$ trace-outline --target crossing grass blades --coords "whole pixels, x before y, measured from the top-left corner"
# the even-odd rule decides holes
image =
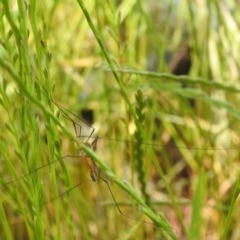
[[[71,122],[74,128],[75,134],[77,138],[83,141],[84,145],[94,151],[96,151],[97,147],[98,137],[94,136],[95,128],[89,125],[85,122],[83,120],[79,120],[79,117],[73,113],[61,106],[53,100],[51,100],[57,107],[61,113],[64,118]],[[92,182],[99,182],[101,181],[105,183],[118,210],[120,214],[123,214],[115,198],[110,186],[108,182],[105,178],[101,177],[99,170],[95,162],[85,153],[83,149],[79,149],[79,153],[78,156],[74,155],[67,155],[62,158],[70,157],[79,159],[79,161],[85,161],[89,171]],[[7,182],[5,182],[5,186],[12,184],[24,179],[29,176],[52,164],[54,164],[60,160],[58,159],[47,163],[21,176]],[[57,199],[60,197],[65,195],[77,188],[83,183],[81,182],[66,190],[57,196],[53,197],[45,202],[44,205]]]

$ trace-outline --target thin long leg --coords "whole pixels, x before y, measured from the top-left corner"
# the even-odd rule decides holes
[[[29,172],[24,175],[18,177],[14,179],[4,183],[6,185],[12,184],[21,180],[33,174],[46,167],[57,162],[59,162],[59,159],[55,160],[54,160],[43,165]],[[66,155],[61,158],[62,159],[67,158],[65,157],[79,158],[79,156],[73,155],[69,155],[71,154],[67,155]]]
[[[44,203],[43,205],[46,205],[50,202],[54,201],[59,198],[65,195],[73,190],[77,188],[81,185],[82,185],[83,182],[81,182],[71,187],[65,191],[54,197],[49,199],[45,202]]]
[[[79,138],[81,137],[82,127],[81,125],[77,124],[72,120],[71,120],[74,127],[76,137]],[[80,128],[80,137],[78,134],[76,125],[78,125]]]
[[[87,142],[86,140],[86,144],[92,136],[95,130],[95,128],[93,128],[91,133],[88,137]],[[94,141],[95,141],[95,140],[94,139]]]
[[[92,145],[93,152],[94,151],[96,151],[97,147],[98,137],[98,135],[94,140],[91,145]]]
[[[25,178],[28,176],[29,176],[38,171],[54,163],[58,162],[58,160],[54,160],[51,162],[49,162],[31,171],[26,174],[16,178],[12,180],[5,183],[5,185],[7,185],[12,184]]]
[[[106,182],[108,181],[103,178],[99,176],[99,179],[106,183],[107,186],[109,190],[113,200],[114,200],[114,202],[117,208],[121,215],[123,215],[123,214],[114,196],[109,184],[110,183]]]

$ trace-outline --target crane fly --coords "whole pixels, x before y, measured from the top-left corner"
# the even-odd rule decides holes
[[[89,157],[81,148],[79,151],[79,157],[81,157],[86,163],[88,167],[90,174],[90,176],[93,182],[99,182],[100,180],[104,182],[107,186],[114,202],[121,215],[122,213],[122,212],[116,200],[109,184],[107,180],[100,176],[98,167],[97,166],[94,160]],[[97,148],[97,145],[98,137],[95,137],[91,144],[90,142],[89,144],[89,140],[92,136],[95,130],[92,126],[92,131],[87,140],[84,144],[89,148],[95,152]],[[76,136],[79,137],[81,137],[81,134],[78,136],[77,131],[77,123],[71,119],[75,130]],[[82,129],[82,126],[80,126],[80,129]]]
[[[83,142],[85,146],[86,146],[95,152],[97,148],[98,137],[93,135],[95,131],[95,128],[89,125],[74,114],[70,112],[66,114],[66,108],[64,111],[64,108],[59,106],[56,102],[52,100],[54,103],[58,108],[62,114],[64,118],[65,118],[71,122],[74,128],[75,134],[78,139],[85,139]],[[123,213],[122,212],[116,200],[109,184],[107,180],[104,178],[100,176],[99,170],[94,160],[85,153],[83,149],[80,148],[79,151],[78,155],[68,155],[65,157],[71,157],[78,158],[85,162],[88,168],[91,179],[94,182],[99,182],[101,181],[105,183],[118,210],[121,215]],[[7,182],[5,182],[5,186],[19,181],[36,172],[50,165],[51,164],[58,162],[58,160],[54,160],[35,169],[26,174],[16,178]],[[81,183],[78,183],[60,194],[60,195],[54,197],[48,200],[47,201],[46,203],[50,202],[71,191],[81,185]],[[73,119],[73,118],[77,118],[78,122]],[[92,142],[89,141],[93,138]],[[80,121],[82,123],[77,123]]]

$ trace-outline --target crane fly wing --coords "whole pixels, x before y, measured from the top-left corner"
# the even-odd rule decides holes
[[[72,120],[72,122],[75,132],[76,137],[83,143],[88,143],[90,139],[94,139],[93,140],[94,143],[95,139],[93,135],[95,131],[95,127],[94,129],[93,127],[88,125],[83,122],[79,122],[79,118],[78,121],[74,120]]]
[[[54,101],[54,103],[57,107],[61,113],[63,117],[72,123],[74,128],[75,134],[76,136],[81,142],[86,143],[93,137],[94,140],[94,136],[93,135],[95,131],[95,128],[86,122],[77,115],[73,113],[65,108],[61,106]]]

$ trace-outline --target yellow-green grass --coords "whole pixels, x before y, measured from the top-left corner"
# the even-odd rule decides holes
[[[226,6],[216,1],[163,1],[159,4],[155,1],[71,1],[12,1],[2,0],[0,4],[0,116],[0,165],[1,179],[0,194],[1,238],[6,239],[239,239],[238,233],[239,151],[239,88],[238,32],[239,20],[236,5],[232,0]],[[78,115],[84,108],[94,111],[94,127],[99,137],[97,152],[92,152],[83,143],[83,137],[76,138],[73,124],[65,115]],[[187,76],[177,76],[170,73],[170,61],[181,46],[186,44],[191,46],[191,69]],[[102,180],[98,183],[92,182],[84,160],[77,157],[81,147],[99,167],[101,177],[107,180],[120,209],[120,213],[106,184]],[[59,109],[56,103],[64,107]]]

